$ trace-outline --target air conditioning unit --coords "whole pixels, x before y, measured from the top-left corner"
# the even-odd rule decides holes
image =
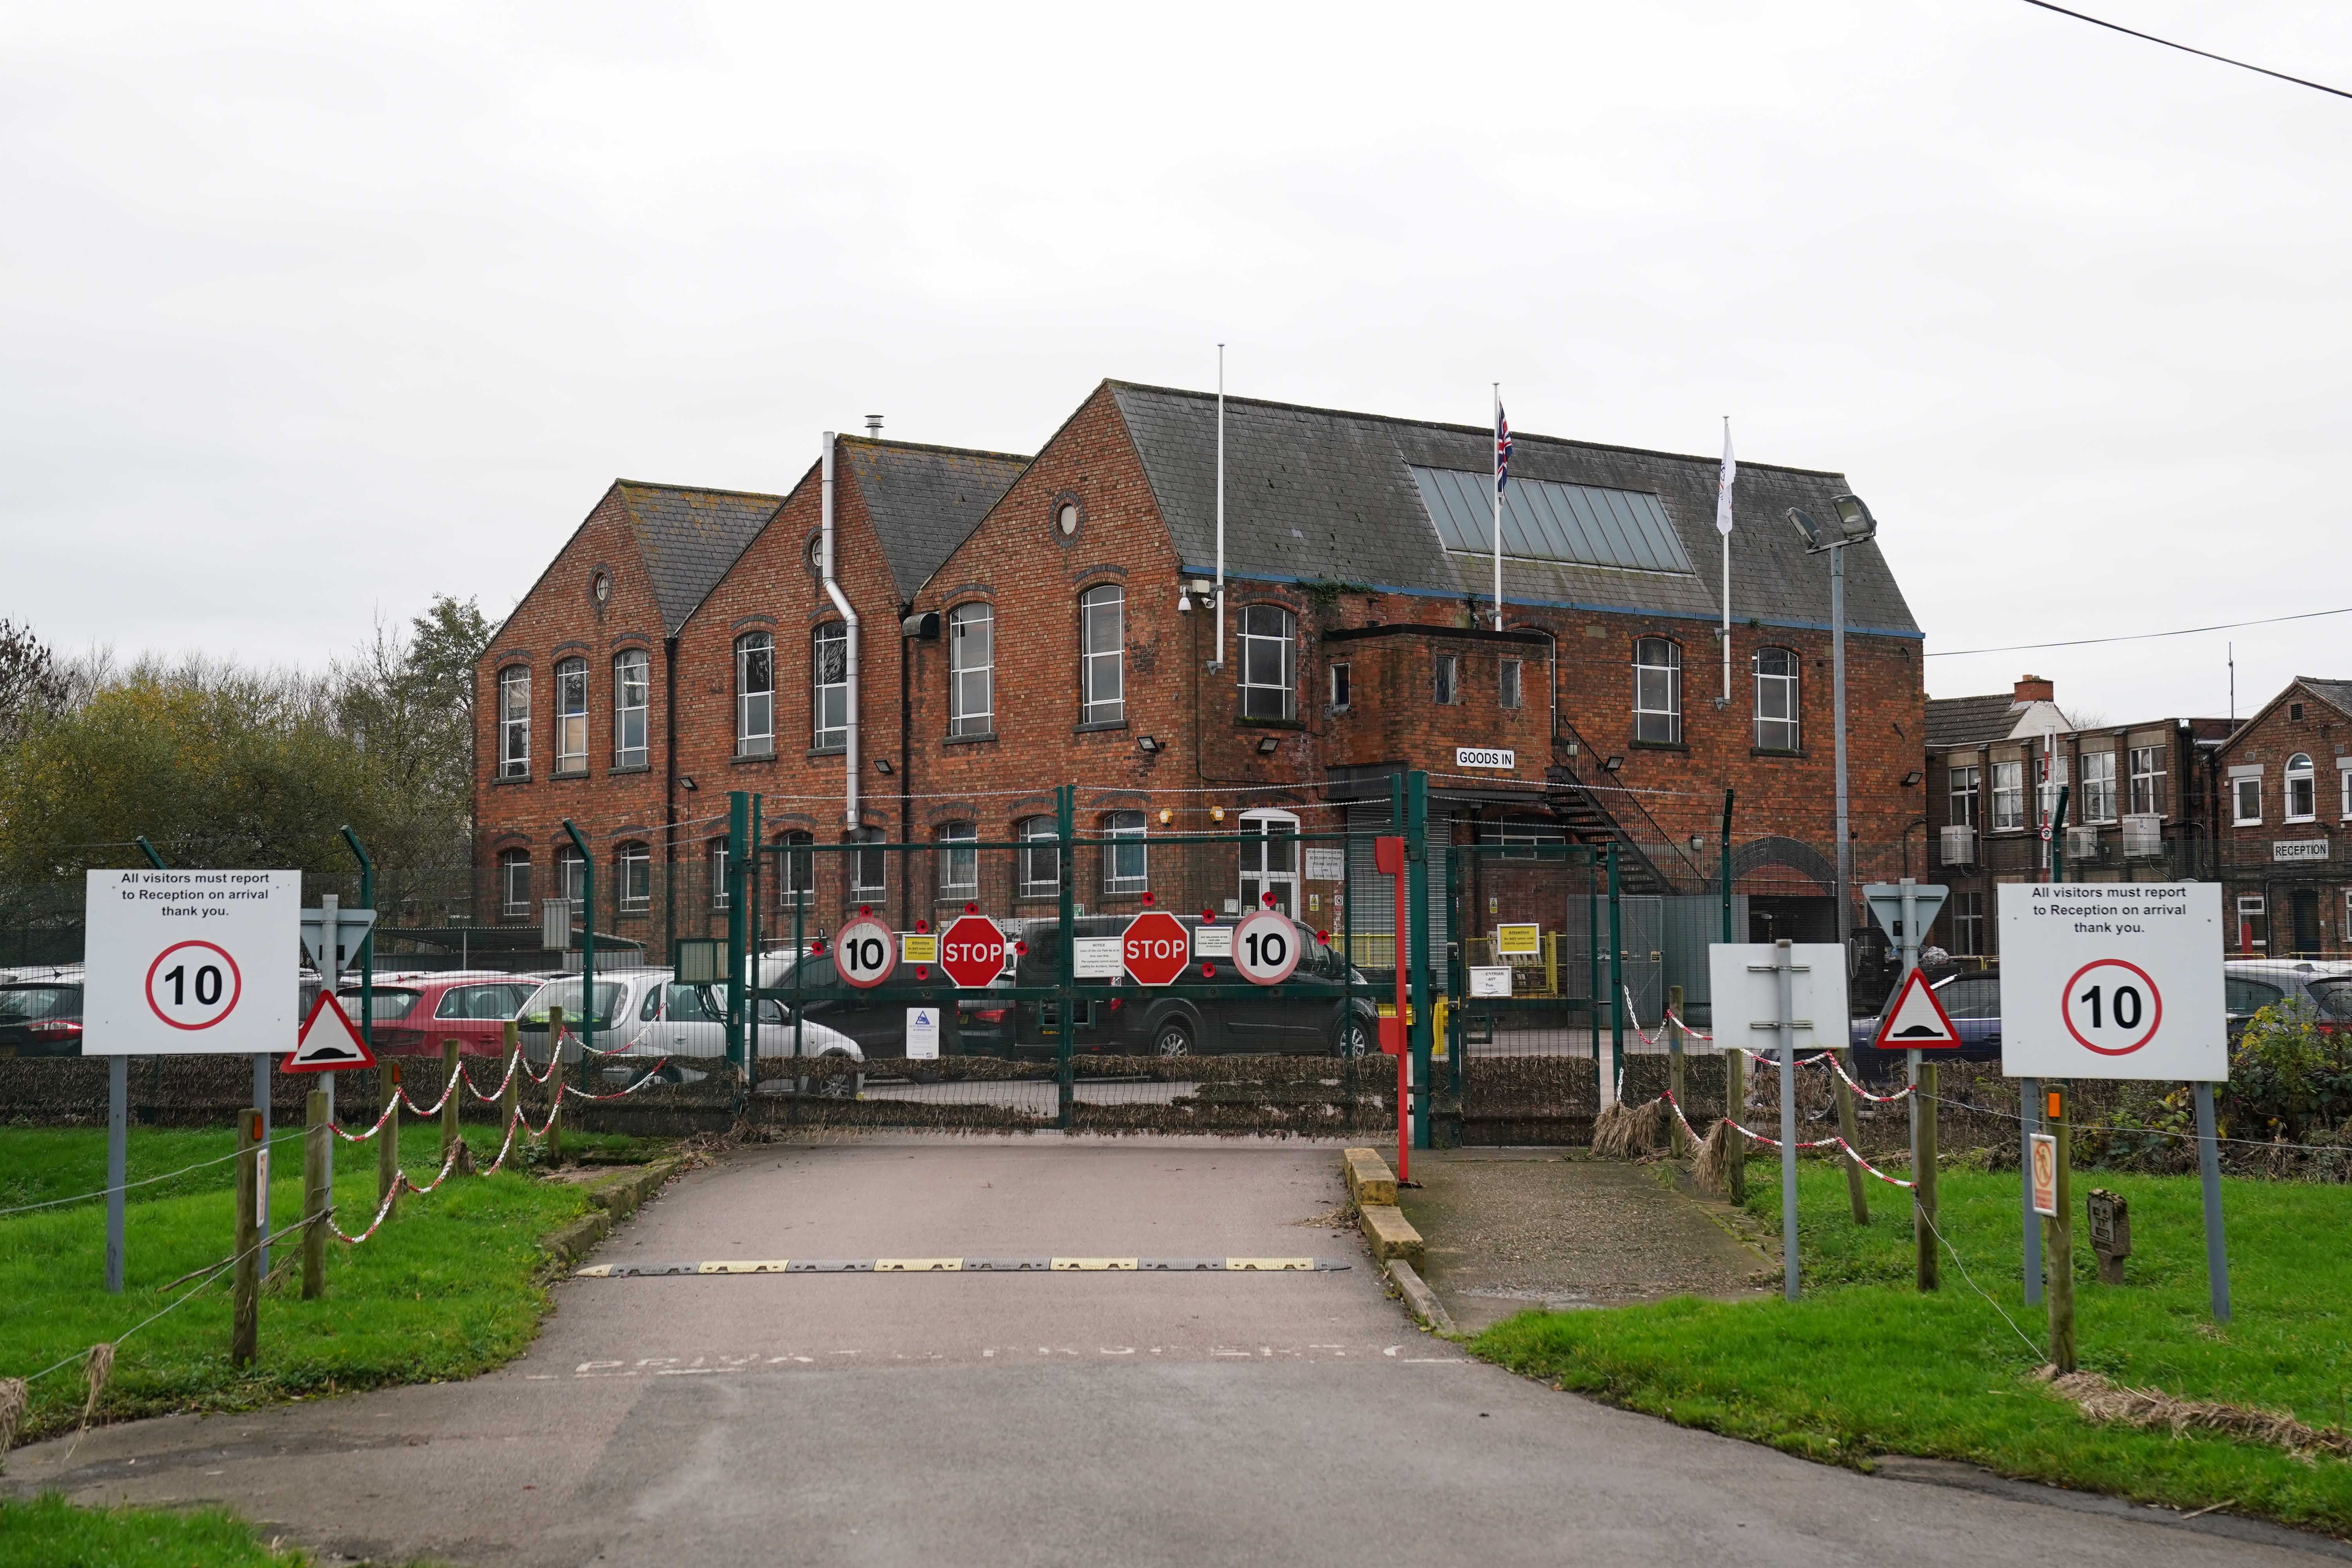
[[[1968,866],[1976,863],[1976,830],[1971,825],[1957,824],[1941,826],[1941,863],[1946,866]]]
[[[2066,852],[2070,860],[2079,862],[2098,860],[2101,855],[2101,842],[2099,827],[2093,825],[2068,826],[2066,830]]]
[[[2125,856],[2132,858],[2156,858],[2164,855],[2161,815],[2152,814],[2129,814],[2123,817],[2123,845]]]

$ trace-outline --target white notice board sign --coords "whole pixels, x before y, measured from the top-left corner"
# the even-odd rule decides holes
[[[300,876],[298,870],[89,870],[86,878],[85,1055],[283,1054],[294,1048],[299,1026]]]
[[[2223,988],[2220,884],[2209,882],[2002,885],[1999,889],[2003,1071],[2014,1077],[2226,1081],[2228,1063]]]
[[[1107,937],[1077,937],[1073,942],[1074,979],[1104,978],[1116,979],[1123,973],[1122,941],[1118,936]]]
[[[905,1055],[908,1059],[936,1059],[940,1055],[940,1011],[935,1005],[907,1008]]]
[[[1715,1037],[1718,1051],[1739,1047],[1769,1053],[1780,1045],[1780,1030],[1756,1026],[1779,1021],[1779,975],[1774,973],[1775,943],[1712,943],[1708,950]],[[1834,943],[1797,943],[1789,949],[1794,1042],[1798,1049],[1846,1047],[1850,1042],[1844,949]]]

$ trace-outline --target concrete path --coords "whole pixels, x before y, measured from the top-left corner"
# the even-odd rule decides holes
[[[1343,1273],[784,1276],[571,1280],[533,1351],[500,1374],[235,1415],[137,1422],[11,1455],[5,1486],[18,1493],[58,1487],[82,1502],[228,1503],[299,1542],[344,1555],[568,1568],[591,1563],[718,1568],[754,1564],[1999,1564],[2063,1560],[2072,1568],[2308,1563],[2291,1550],[1822,1468],[1549,1392],[1408,1330],[1349,1232],[1328,1228],[1341,1193],[1332,1150],[1168,1142],[1103,1146],[1024,1140],[754,1147],[688,1178],[607,1244],[605,1260],[816,1257],[1325,1255],[1360,1263]]]

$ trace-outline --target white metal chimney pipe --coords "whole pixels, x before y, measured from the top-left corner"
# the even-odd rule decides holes
[[[846,721],[845,752],[845,825],[853,829],[859,827],[860,618],[835,579],[835,433],[827,430],[823,437],[821,472],[821,574],[824,592],[845,621]]]

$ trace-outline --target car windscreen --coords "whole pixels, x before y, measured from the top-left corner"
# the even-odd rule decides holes
[[[521,1020],[526,1026],[545,1029],[551,1007],[562,1007],[568,1021],[576,1020],[581,1007],[582,984],[577,978],[548,984],[530,1002]],[[611,1026],[613,1016],[624,995],[625,987],[619,983],[600,981],[595,985],[596,1014],[593,1026],[601,1031]]]
[[[417,990],[378,986],[373,988],[368,997],[370,1020],[378,1023],[391,1022],[404,1017],[413,1009],[422,994]],[[357,1015],[362,993],[357,986],[339,991],[338,995],[347,1014]]]
[[[536,986],[512,983],[488,983],[451,986],[442,996],[434,1016],[446,1020],[502,1021],[516,1017]]]
[[[1948,1016],[1956,1021],[1966,1019],[1998,1019],[2000,1016],[2000,994],[1999,979],[1988,976],[1969,976],[1953,980],[1937,991],[1937,999],[1941,1003]]]
[[[2336,1021],[2352,1021],[2352,978],[2315,981],[2307,987],[2309,994],[2324,1018]]]
[[[56,1017],[79,1017],[82,1006],[81,986],[58,985],[26,985],[0,989],[0,1026]]]

